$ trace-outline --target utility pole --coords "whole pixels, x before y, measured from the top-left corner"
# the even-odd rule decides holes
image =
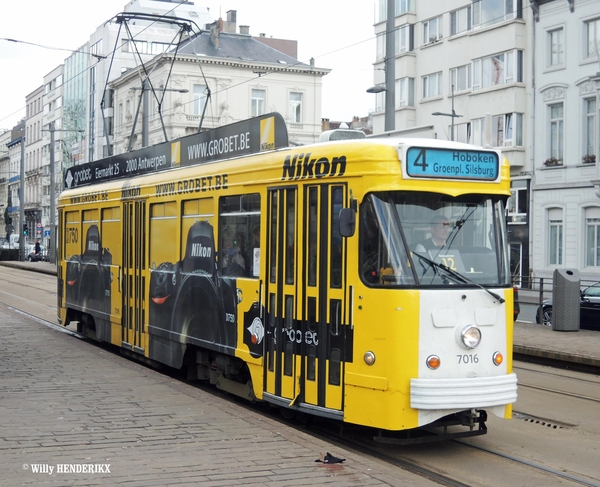
[[[25,138],[24,134],[21,138],[21,150],[20,173],[19,207],[20,207],[19,250],[20,260],[24,261],[26,257],[25,254],[25,237],[23,232],[25,220],[24,203],[25,205],[25,173],[24,169],[25,153]]]
[[[387,0],[386,40],[385,69],[386,88],[385,101],[385,125],[384,130],[387,132],[395,129],[395,45],[394,41],[395,25],[395,0]]]
[[[55,254],[56,245],[55,234],[55,127],[54,122],[49,122],[50,142],[50,234],[49,263],[56,263]]]

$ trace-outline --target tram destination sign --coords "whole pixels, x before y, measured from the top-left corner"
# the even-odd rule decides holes
[[[494,181],[498,179],[499,173],[499,158],[497,153],[493,151],[462,149],[438,148],[411,147],[407,150],[406,163],[406,174],[411,177],[427,178]]]
[[[287,128],[283,119],[279,113],[274,112],[188,136],[182,138],[72,167],[66,170],[64,177],[65,188],[73,188],[95,184],[116,179],[128,178],[173,168],[199,164],[288,147],[288,139]]]

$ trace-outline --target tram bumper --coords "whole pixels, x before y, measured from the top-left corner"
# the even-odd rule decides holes
[[[411,393],[411,407],[419,411],[419,425],[427,424],[435,419],[451,413],[469,409],[476,409],[489,408],[497,416],[506,417],[505,407],[515,402],[517,398],[517,375],[512,373],[507,375],[492,377],[437,379],[425,378],[413,378],[410,383]]]

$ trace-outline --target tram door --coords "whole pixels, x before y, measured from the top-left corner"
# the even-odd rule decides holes
[[[145,304],[144,300],[145,278],[143,274],[145,263],[146,242],[145,237],[146,201],[133,201],[123,203],[123,244],[122,249],[123,267],[123,285],[122,294],[123,298],[122,335],[122,347],[144,354],[144,346],[142,341],[143,325],[145,321]]]
[[[346,296],[344,292],[345,276],[345,241],[340,237],[338,216],[346,197],[346,188],[342,185],[311,185],[298,189],[279,189],[270,191],[268,204],[269,218],[267,299],[265,391],[286,400],[290,404],[300,404],[340,411],[342,407],[343,364],[348,358],[345,353],[348,336]]]

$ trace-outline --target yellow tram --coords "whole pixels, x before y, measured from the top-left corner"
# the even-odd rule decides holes
[[[499,152],[457,143],[423,139],[370,139],[329,142],[290,148],[277,140],[283,121],[274,113],[245,122],[68,169],[59,203],[58,319],[64,326],[76,321],[79,330],[92,338],[111,343],[139,359],[186,369],[189,376],[208,381],[231,393],[294,410],[383,430],[385,434],[442,424],[467,425],[460,435],[485,433],[485,410],[510,419],[518,384],[512,369],[513,295],[509,269],[504,207],[510,194],[508,165]],[[443,232],[443,243],[432,246],[437,224]]]

